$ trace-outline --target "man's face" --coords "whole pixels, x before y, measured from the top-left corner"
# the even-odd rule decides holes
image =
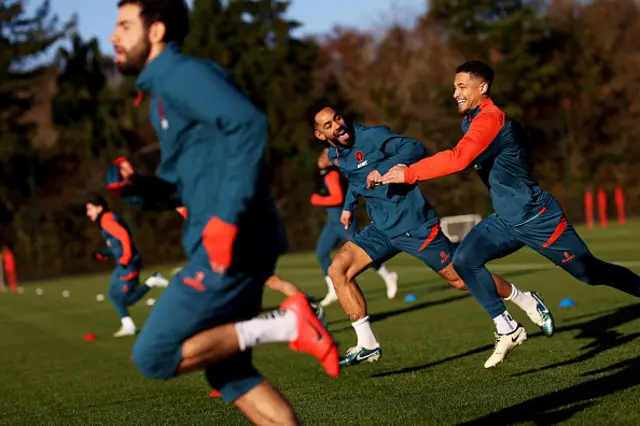
[[[349,146],[353,143],[352,139],[353,139],[352,131],[343,117],[330,107],[326,107],[315,115],[315,130],[314,134],[319,140],[327,141],[333,146],[339,145],[344,146]]]
[[[111,36],[111,40],[117,55],[114,60],[120,72],[126,75],[138,75],[142,70],[149,57],[151,50],[151,43],[149,39],[149,29],[145,26],[140,13],[142,9],[136,4],[125,4],[119,10],[116,28]]]
[[[99,215],[103,210],[103,206],[97,206],[91,203],[87,203],[86,206],[86,214],[92,222],[96,221]]]
[[[486,94],[488,90],[488,84],[479,77],[468,73],[462,72],[456,74],[454,82],[454,92],[453,96],[457,103],[459,113],[464,114],[479,105],[486,98]]]

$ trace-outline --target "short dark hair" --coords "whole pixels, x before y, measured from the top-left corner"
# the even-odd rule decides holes
[[[121,0],[117,3],[119,8],[125,5],[138,5],[141,10],[141,17],[147,28],[156,22],[162,22],[166,28],[166,32],[163,40],[165,43],[174,42],[182,43],[186,37],[189,31],[189,10],[184,0]]]
[[[494,71],[489,65],[484,62],[475,60],[464,62],[464,63],[457,67],[456,73],[468,73],[475,77],[479,77],[483,79],[487,84],[489,89],[490,89],[494,79]]]
[[[101,207],[105,210],[109,209],[108,208],[108,204],[106,201],[100,194],[96,193],[89,193],[86,199],[86,203]]]
[[[315,118],[317,114],[321,111],[326,108],[331,108],[336,112],[342,115],[342,109],[336,105],[328,101],[324,100],[320,100],[315,102],[314,102],[308,110],[308,115],[309,119],[308,123],[311,129],[314,131],[316,130],[316,122]]]
[[[314,102],[309,108],[308,111],[308,123],[311,129],[314,131],[316,130],[316,121],[315,117],[319,112],[328,107],[333,108],[330,103],[323,100]]]

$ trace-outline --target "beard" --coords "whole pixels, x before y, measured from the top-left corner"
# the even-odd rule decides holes
[[[120,73],[130,76],[136,76],[140,74],[145,65],[150,53],[151,46],[148,40],[144,39],[129,50],[124,51],[122,55],[123,60],[115,63]]]

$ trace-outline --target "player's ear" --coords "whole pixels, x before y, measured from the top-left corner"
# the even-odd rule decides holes
[[[316,130],[314,130],[314,135],[317,139],[322,140],[326,140],[326,138],[323,134]]]
[[[149,29],[149,41],[152,43],[159,43],[163,42],[166,32],[166,28],[163,22],[157,21],[152,24]]]
[[[483,95],[487,93],[488,88],[488,84],[486,82],[482,82],[480,86],[481,92]]]

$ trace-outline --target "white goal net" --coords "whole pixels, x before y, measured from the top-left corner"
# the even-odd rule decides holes
[[[460,215],[441,218],[440,222],[443,233],[453,242],[457,243],[461,241],[471,229],[474,226],[482,220],[482,217],[478,214],[467,214],[465,215]]]

